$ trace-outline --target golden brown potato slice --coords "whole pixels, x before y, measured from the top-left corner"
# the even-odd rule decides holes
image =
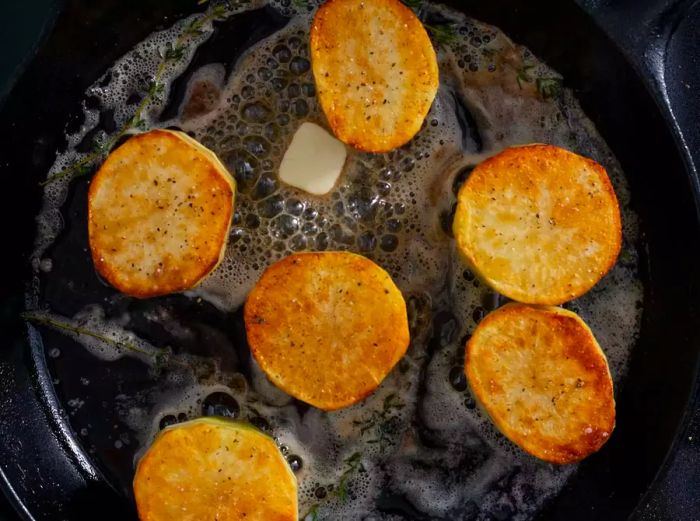
[[[215,154],[183,133],[164,130],[155,130],[132,137],[111,153],[91,182],[88,198],[88,219],[89,237],[93,260],[98,271],[108,282],[122,292],[135,297],[146,298],[190,289],[215,268],[223,257],[234,206],[235,182]]]
[[[354,404],[373,392],[405,353],[409,343],[407,312],[403,297],[387,273],[371,261],[361,256],[343,252],[294,254],[270,266],[263,274],[246,301],[244,313],[247,334],[252,354],[272,382],[290,395],[324,410],[334,410]]]
[[[207,418],[188,422],[169,427],[162,431],[139,462],[133,485],[140,521],[196,521],[207,520],[230,521],[298,521],[297,481],[273,439],[246,423]]]
[[[605,169],[594,161],[550,145],[531,145],[510,148],[478,165],[460,189],[453,229],[458,246],[470,265],[491,287],[514,300],[536,304],[559,304],[582,295],[598,282],[615,264],[621,245],[621,223],[617,199]]]
[[[436,55],[425,29],[413,12],[398,0],[330,0],[319,8],[312,25],[310,39],[312,67],[320,102],[332,129],[340,140],[360,150],[371,152],[386,152],[407,143],[419,131],[437,92],[439,77]]]
[[[530,454],[553,463],[564,464],[576,462],[595,452],[609,439],[615,424],[615,407],[612,382],[606,358],[589,328],[575,313],[556,307],[538,307],[513,303],[491,313],[479,324],[466,347],[465,371],[472,391],[503,434]]]

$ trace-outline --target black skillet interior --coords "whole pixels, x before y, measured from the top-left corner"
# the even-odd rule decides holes
[[[561,495],[547,507],[541,519],[622,519],[631,514],[657,474],[682,421],[695,377],[700,339],[698,328],[700,273],[696,265],[700,233],[691,182],[661,112],[621,53],[577,6],[568,2],[480,2],[471,0],[447,2],[474,17],[499,26],[518,43],[523,43],[563,74],[623,165],[632,187],[634,207],[641,216],[646,245],[640,274],[647,287],[642,330],[627,380],[618,397],[618,425],[614,436],[601,452],[585,462]],[[92,456],[75,443],[62,395],[55,403],[43,353],[30,351],[20,314],[23,291],[30,274],[28,259],[40,197],[38,182],[44,175],[61,143],[64,127],[79,125],[79,103],[85,90],[114,60],[156,28],[167,26],[180,16],[200,8],[191,0],[164,3],[148,0],[134,8],[113,0],[98,3],[78,0],[66,4],[52,32],[0,111],[0,136],[3,150],[0,165],[7,197],[1,211],[9,245],[1,261],[5,275],[0,294],[5,303],[0,310],[3,346],[0,352],[0,462],[8,493],[28,519],[91,519],[97,512],[106,519],[125,519],[134,514],[130,503],[122,498],[123,483],[114,485],[114,475],[129,472],[131,459],[105,449]],[[125,371],[137,375],[138,367],[125,360],[105,368],[79,352],[61,372],[62,379],[84,373],[88,365],[97,382],[101,371]],[[232,50],[274,29],[276,21],[267,17],[264,25],[252,19],[222,46],[231,61]],[[91,270],[87,253],[62,269]],[[70,201],[79,205],[85,184],[78,183]],[[676,494],[693,494],[693,481],[687,481]],[[45,335],[45,352],[52,348],[58,337]],[[104,409],[83,411],[83,415],[105,415]]]

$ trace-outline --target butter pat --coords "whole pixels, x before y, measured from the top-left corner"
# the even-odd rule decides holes
[[[300,126],[284,156],[279,169],[279,179],[285,183],[315,195],[322,195],[328,193],[334,186],[342,171],[347,155],[346,146],[334,137],[324,129],[313,123],[305,122]]]

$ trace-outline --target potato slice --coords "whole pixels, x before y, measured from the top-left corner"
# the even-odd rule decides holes
[[[512,303],[492,312],[480,323],[466,346],[465,371],[472,391],[503,434],[530,454],[552,463],[563,464],[576,462],[595,452],[609,439],[615,424],[615,407],[612,382],[606,358],[589,328],[575,313],[556,307],[538,307]]]
[[[321,105],[332,129],[340,140],[362,151],[375,152],[386,152],[407,143],[419,131],[437,92],[439,77],[436,54],[424,27],[412,11],[397,0],[330,0],[318,9],[311,29],[310,42],[313,72]]]
[[[248,424],[221,419],[206,418],[171,426],[162,431],[139,462],[133,484],[139,519],[143,521],[194,521],[207,520],[230,521],[298,521],[297,480],[273,440]]]
[[[235,182],[215,154],[185,134],[166,130],[155,130],[132,137],[111,153],[91,182],[88,198],[88,218],[89,238],[93,261],[99,273],[119,291],[142,299],[190,289],[215,268],[223,258],[234,206]]]
[[[362,256],[344,252],[294,254],[270,266],[249,295],[245,305],[244,315],[248,340],[252,353],[260,366],[274,384],[296,398],[324,410],[334,410],[354,404],[373,392],[405,353],[409,343],[408,322],[405,301],[386,271]]]
[[[459,191],[453,230],[459,248],[471,266],[483,280],[497,291],[517,301],[536,304],[559,304],[582,295],[598,282],[615,264],[621,246],[621,227],[620,214],[614,190],[604,168],[595,162],[551,145],[531,145],[510,148],[478,165]]]

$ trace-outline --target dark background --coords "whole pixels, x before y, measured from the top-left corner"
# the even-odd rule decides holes
[[[32,52],[41,40],[41,36],[49,29],[52,16],[57,10],[57,2],[53,0],[2,0],[3,15],[0,19],[0,77],[0,103],[10,89],[16,77],[22,72],[24,63],[31,58]]]
[[[54,0],[2,0],[3,15],[0,19],[0,71],[0,105],[17,78],[21,73],[27,60],[31,59],[33,52],[41,41],[44,34],[50,29],[53,15],[57,10],[59,4]],[[4,495],[0,492],[0,521],[18,521],[19,519],[5,499]]]

